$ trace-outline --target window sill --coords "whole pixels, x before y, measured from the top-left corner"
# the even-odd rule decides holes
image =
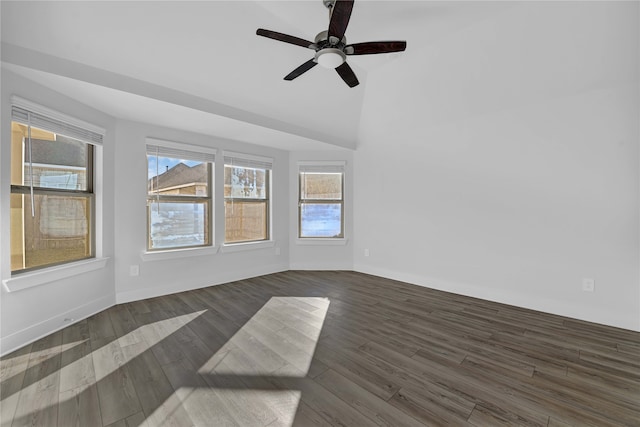
[[[325,245],[330,246],[342,246],[347,245],[349,239],[343,238],[296,238],[296,244],[298,245],[321,246]]]
[[[50,283],[59,280],[71,277],[92,271],[98,270],[105,267],[109,258],[95,258],[48,268],[28,273],[20,274],[8,279],[2,281],[3,286],[7,292],[14,292]]]
[[[267,241],[263,241],[240,243],[226,244],[222,246],[221,251],[224,253],[230,253],[250,250],[254,250],[274,247],[276,242],[272,240]]]
[[[189,248],[153,251],[146,251],[141,253],[141,259],[146,262],[149,261],[159,261],[171,259],[184,258],[198,256],[215,255],[218,251],[218,247],[214,246],[210,246],[206,247]]]

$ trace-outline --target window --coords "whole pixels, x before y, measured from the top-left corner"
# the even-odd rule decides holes
[[[211,246],[213,241],[212,230],[212,171],[215,158],[215,150],[170,142],[147,139],[147,247],[149,251],[192,247]]]
[[[225,164],[224,183],[225,217],[225,243],[236,243],[269,240],[269,221],[270,178],[273,159],[226,152],[224,159]]]
[[[10,250],[12,274],[95,257],[95,202],[93,190],[94,180],[94,145],[101,145],[104,131],[46,108],[14,97],[12,109],[11,140]],[[75,124],[85,125],[93,129],[80,127]]]
[[[344,162],[331,162],[315,163],[299,162],[299,230],[298,234],[300,238],[344,238]]]

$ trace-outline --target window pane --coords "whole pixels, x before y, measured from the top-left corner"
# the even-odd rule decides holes
[[[208,184],[209,180],[208,163],[196,161],[163,157],[157,157],[153,155],[148,155],[148,195],[180,195],[208,197]]]
[[[263,199],[267,199],[267,170],[241,167],[236,167],[225,165],[224,197]]]
[[[262,240],[268,239],[267,228],[267,202],[251,202],[225,201],[225,243],[231,243]]]
[[[342,214],[341,210],[342,208],[341,204],[337,203],[318,204],[316,203],[302,203],[300,209],[300,237],[342,237],[342,226],[341,222]]]
[[[342,173],[300,173],[301,181],[301,199],[340,200],[342,199]]]
[[[12,122],[12,165],[11,184],[30,186],[33,177],[33,187],[75,190],[88,190],[87,169],[90,147],[87,143],[31,127],[31,149],[29,145],[28,126]]]
[[[149,249],[155,249],[209,245],[208,201],[188,202],[161,201],[148,201],[148,209],[150,234]]]
[[[30,196],[21,194],[11,194],[11,261],[12,271],[16,271],[87,258],[92,255],[90,238],[91,198],[82,196],[57,196],[36,194],[34,198],[35,217],[32,217]]]

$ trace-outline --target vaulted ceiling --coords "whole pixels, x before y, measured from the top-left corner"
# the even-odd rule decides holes
[[[407,51],[400,53],[350,57],[349,62],[362,84],[349,89],[334,71],[317,67],[292,82],[284,81],[282,77],[313,56],[311,50],[256,36],[256,29],[261,27],[312,40],[317,33],[327,28],[329,15],[321,0],[302,1],[243,1],[41,2],[2,1],[2,68],[15,72],[119,118],[161,125],[290,150],[341,148],[356,148],[363,104],[370,92],[384,93],[415,84],[415,69],[406,80],[408,63],[415,64],[423,51],[449,33],[491,16],[513,5],[497,2],[356,1],[346,35],[349,42],[380,40],[407,40]],[[368,77],[382,70],[394,78],[368,85]]]

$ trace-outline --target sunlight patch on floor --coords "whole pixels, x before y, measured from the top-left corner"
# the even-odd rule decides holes
[[[308,373],[330,303],[327,298],[305,297],[273,297],[257,312],[198,370],[198,374],[205,379],[208,388],[181,387],[176,393],[189,413],[207,411],[213,413],[196,415],[211,417],[222,426],[227,416],[244,425],[293,425],[302,393],[297,387],[296,381],[302,381]]]

